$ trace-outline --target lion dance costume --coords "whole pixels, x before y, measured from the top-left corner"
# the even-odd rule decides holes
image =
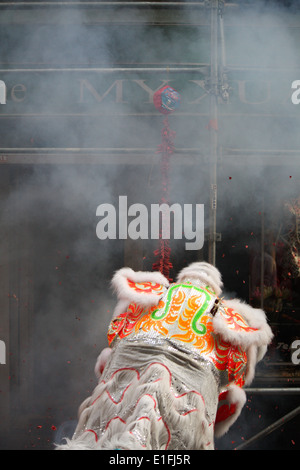
[[[119,300],[108,330],[109,347],[104,349],[98,358],[95,371],[99,374],[99,381],[91,397],[85,400],[79,410],[79,421],[73,437],[57,447],[61,450],[74,449],[98,450],[107,449],[134,450],[202,450],[214,448],[214,438],[223,435],[237,419],[246,401],[246,394],[242,388],[253,380],[256,364],[264,355],[273,335],[262,310],[253,308],[239,300],[225,300],[220,297],[222,286],[221,275],[216,268],[206,262],[196,262],[180,271],[176,282],[172,284],[159,272],[135,272],[129,268],[123,268],[114,275],[112,282]]]

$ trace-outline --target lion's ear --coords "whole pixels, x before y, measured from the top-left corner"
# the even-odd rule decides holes
[[[267,347],[270,343],[273,337],[272,331],[267,321],[264,311],[260,309],[255,308],[237,299],[232,300],[223,300],[213,320],[214,332],[220,335],[224,341],[228,342],[233,345],[241,347],[247,354],[247,370],[245,383],[248,384],[253,380],[256,363],[261,360],[267,351]]]
[[[136,272],[129,268],[123,268],[116,272],[112,280],[112,286],[116,292],[119,302],[116,308],[113,316],[116,316],[127,308],[129,304],[136,303],[144,307],[149,307],[158,305],[160,299],[169,287],[169,281],[159,272],[147,272],[140,271]]]

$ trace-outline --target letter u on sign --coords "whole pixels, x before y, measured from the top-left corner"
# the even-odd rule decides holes
[[[6,87],[5,83],[1,80],[0,81],[0,104],[6,104]]]
[[[6,364],[6,346],[4,342],[5,341],[0,341],[0,364]]]

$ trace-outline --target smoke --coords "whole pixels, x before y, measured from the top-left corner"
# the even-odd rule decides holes
[[[25,278],[30,283],[33,299],[29,323],[29,340],[16,359],[14,354],[10,363],[16,377],[20,369],[21,383],[12,380],[13,402],[29,408],[36,417],[28,433],[15,442],[13,433],[6,437],[8,446],[50,446],[51,426],[58,428],[61,422],[76,419],[77,407],[95,386],[93,370],[97,355],[106,344],[106,331],[115,303],[110,287],[110,279],[116,269],[122,267],[130,249],[138,254],[130,257],[133,267],[140,265],[151,270],[156,243],[150,240],[140,245],[129,240],[99,240],[96,236],[96,207],[104,202],[117,205],[119,195],[128,195],[129,204],[137,202],[148,206],[161,200],[159,156],[154,153],[160,143],[163,118],[153,107],[150,93],[168,80],[181,95],[181,108],[169,118],[170,126],[176,133],[174,141],[176,149],[170,167],[170,202],[204,204],[208,231],[208,209],[210,202],[209,158],[210,154],[209,95],[205,92],[206,68],[200,73],[172,74],[167,67],[210,63],[209,18],[189,10],[163,11],[136,9],[103,10],[103,17],[89,10],[71,8],[66,11],[51,10],[47,21],[25,22],[4,25],[2,34],[5,45],[2,49],[0,59],[3,68],[64,69],[62,72],[6,73],[3,78],[8,85],[8,101],[1,111],[8,114],[0,129],[2,148],[24,148],[33,154],[40,148],[73,150],[50,151],[44,155],[48,163],[5,167],[0,177],[9,190],[1,193],[1,224],[8,233],[8,245],[2,245],[2,255],[17,272],[29,263],[31,267]],[[285,200],[299,195],[299,167],[293,153],[299,149],[297,109],[290,101],[292,81],[299,78],[296,64],[298,46],[293,27],[293,4],[286,8],[271,2],[259,2],[238,9],[224,8],[227,76],[231,91],[228,103],[219,102],[218,141],[222,150],[218,164],[218,197],[217,230],[223,237],[217,248],[217,264],[222,272],[226,290],[248,300],[248,268],[240,258],[260,240],[261,214],[266,211],[265,225],[278,232]],[[79,72],[80,68],[143,66],[160,66],[166,70],[155,74]],[[184,251],[184,241],[171,242],[174,271],[197,258],[198,253]],[[148,149],[140,152],[98,152],[94,149],[127,149]],[[8,295],[17,295],[18,280],[15,273]],[[43,423],[44,441],[39,440],[39,416],[48,416]],[[31,393],[26,392],[22,380],[28,371]],[[25,314],[24,302],[19,304],[19,315]],[[15,318],[11,327],[17,332],[18,325]],[[25,358],[29,363],[28,369],[22,369]],[[83,156],[75,149],[87,149]],[[133,164],[125,164],[128,156]],[[277,165],[269,165],[273,157]]]

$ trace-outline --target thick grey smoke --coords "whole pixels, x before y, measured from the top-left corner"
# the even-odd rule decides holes
[[[90,10],[72,8],[63,14],[56,10],[49,16],[52,20],[29,26],[22,22],[3,26],[2,36],[6,40],[0,58],[3,68],[64,68],[64,72],[6,73],[3,78],[8,84],[8,100],[3,113],[12,113],[1,129],[1,148],[26,148],[33,153],[39,148],[62,149],[45,155],[48,164],[11,166],[2,173],[3,180],[9,183],[9,192],[1,196],[1,223],[12,237],[9,263],[16,266],[23,257],[32,263],[34,304],[30,332],[29,351],[21,351],[31,362],[30,377],[33,394],[28,405],[36,416],[47,416],[46,422],[39,424],[38,417],[17,443],[12,432],[6,446],[48,446],[52,438],[51,426],[75,420],[78,406],[94,387],[93,367],[98,353],[106,344],[106,330],[115,303],[109,284],[113,272],[124,265],[124,257],[134,263],[142,256],[144,269],[152,269],[155,241],[138,242],[113,240],[100,241],[96,236],[96,207],[103,203],[118,204],[119,195],[126,195],[130,204],[137,202],[148,206],[161,200],[159,156],[154,153],[161,140],[162,117],[153,107],[150,93],[168,80],[181,95],[181,107],[169,119],[171,129],[175,130],[175,151],[170,168],[170,202],[204,204],[208,232],[209,182],[209,95],[205,92],[206,68],[200,73],[172,74],[167,67],[210,63],[209,18],[192,15],[189,9],[163,12],[167,26],[159,25],[159,14],[154,10],[108,10],[113,21],[94,21]],[[248,299],[248,266],[241,265],[241,256],[256,243],[260,244],[261,212],[266,211],[266,226],[274,222],[275,233],[279,228],[275,215],[283,211],[285,200],[299,195],[299,166],[293,152],[299,151],[298,108],[290,101],[292,80],[299,79],[297,38],[293,31],[294,8],[283,8],[271,2],[256,2],[243,8],[225,8],[224,16],[227,76],[231,91],[228,103],[219,103],[218,138],[219,142],[217,231],[223,235],[217,246],[217,265],[223,273],[226,290]],[[124,66],[164,67],[166,71],[154,73],[121,73],[73,72],[69,69]],[[198,257],[197,252],[185,252],[183,242],[172,243],[172,260],[175,270]],[[139,152],[96,152],[96,149],[146,149]],[[13,398],[18,403],[20,390],[17,383],[12,383]],[[40,424],[46,432],[42,445],[39,440]],[[61,162],[55,153],[70,159]],[[16,375],[19,364],[12,362]],[[134,251],[135,255],[128,258],[128,250]],[[277,165],[268,165],[274,157]],[[21,83],[26,88],[12,88]],[[134,164],[126,165],[126,157]]]

